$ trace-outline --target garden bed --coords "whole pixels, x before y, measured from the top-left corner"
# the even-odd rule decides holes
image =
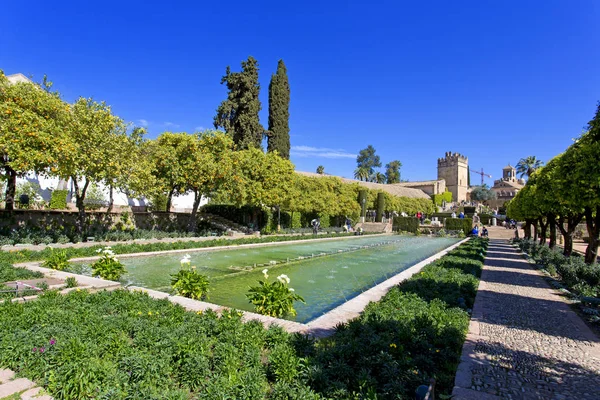
[[[0,367],[6,367],[43,385],[56,398],[187,398],[202,394],[202,398],[272,398],[303,399],[318,398],[315,392],[330,398],[381,398],[413,397],[416,387],[434,377],[438,380],[438,392],[449,394],[465,336],[482,266],[487,240],[473,239],[426,267],[418,274],[393,289],[379,302],[370,304],[360,317],[339,327],[332,337],[318,341],[302,335],[291,335],[276,327],[265,329],[260,322],[242,323],[241,313],[224,310],[220,316],[212,312],[196,313],[188,312],[166,300],[156,300],[143,293],[118,290],[93,294],[75,290],[65,295],[50,291],[40,296],[37,301],[18,304],[7,302],[0,304]]]

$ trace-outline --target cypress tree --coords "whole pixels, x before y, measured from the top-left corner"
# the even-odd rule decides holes
[[[262,141],[265,130],[259,121],[259,113],[261,106],[259,99],[260,86],[258,82],[258,62],[250,55],[247,60],[242,62],[242,72],[231,72],[230,67],[227,67],[225,76],[221,79],[221,84],[226,84],[228,89],[228,97],[219,106],[214,121],[215,128],[222,127],[227,133],[231,135],[238,149],[245,149],[253,147],[262,149]]]
[[[282,158],[289,159],[290,148],[289,125],[289,113],[290,91],[286,68],[283,60],[279,60],[276,73],[272,75],[269,87],[269,109],[268,134],[268,152],[277,151]]]

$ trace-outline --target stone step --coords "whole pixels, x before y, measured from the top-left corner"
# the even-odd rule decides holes
[[[14,378],[14,372],[8,369],[0,369],[0,384],[3,383],[4,383]]]
[[[35,386],[35,383],[27,379],[23,378],[19,378],[0,385],[0,398],[7,397],[16,393],[18,393]]]
[[[33,388],[28,390],[21,394],[21,400],[27,400],[38,399],[40,398],[36,397],[41,390],[41,388],[39,387],[35,387]]]

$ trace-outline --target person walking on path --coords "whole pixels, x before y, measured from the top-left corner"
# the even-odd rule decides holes
[[[490,241],[474,306],[469,330],[456,376],[452,399],[497,399],[501,398],[524,399],[587,399],[600,399],[600,340],[583,321],[545,281],[539,271],[533,269],[518,251],[507,240],[493,239],[496,230],[489,229]]]

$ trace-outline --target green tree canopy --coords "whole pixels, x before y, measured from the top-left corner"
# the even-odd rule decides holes
[[[367,148],[360,150],[359,154],[357,157],[357,170],[368,171],[368,176],[371,177],[375,174],[375,168],[380,168],[382,165],[379,156],[375,154],[376,152],[375,148],[371,145],[368,145]]]
[[[269,87],[269,104],[268,137],[268,152],[277,151],[282,158],[289,159],[290,148],[289,121],[290,88],[288,80],[286,67],[283,60],[279,60],[276,73],[272,75]]]
[[[484,185],[473,187],[471,194],[471,199],[477,201],[485,201],[492,200],[497,198],[496,193],[489,188],[486,184],[482,184]]]
[[[394,160],[385,165],[386,170],[385,174],[386,178],[386,183],[391,184],[400,182],[400,169],[402,165],[401,161],[395,160]]]
[[[231,72],[230,67],[227,67],[225,76],[221,79],[221,84],[226,84],[228,91],[227,99],[222,102],[218,108],[214,121],[215,128],[222,127],[227,133],[231,135],[235,144],[238,149],[245,149],[252,147],[261,149],[264,129],[259,120],[259,113],[262,107],[259,98],[260,86],[258,80],[258,61],[251,56],[247,60],[242,62],[242,72]]]
[[[325,166],[319,165],[316,170],[316,173],[323,175],[325,170],[324,167]]]
[[[516,166],[516,171],[520,178],[529,177],[539,168],[543,165],[543,161],[539,160],[534,156],[528,156],[520,159]]]

